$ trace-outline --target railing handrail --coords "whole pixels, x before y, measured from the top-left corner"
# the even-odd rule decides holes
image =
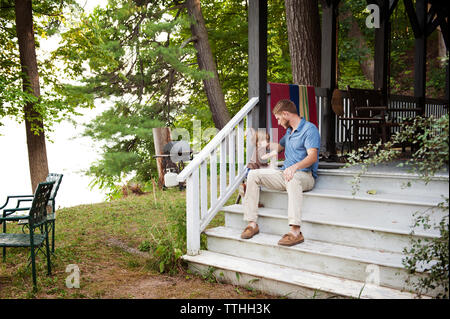
[[[259,101],[259,97],[252,97],[245,105],[224,127],[194,158],[180,173],[177,177],[178,182],[184,182],[187,178],[194,170],[200,166],[203,161],[207,159],[210,155],[220,144],[223,139],[228,135],[229,135],[234,128],[254,107]]]

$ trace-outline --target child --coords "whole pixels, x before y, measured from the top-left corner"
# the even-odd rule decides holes
[[[275,168],[276,166],[276,159],[278,154],[277,149],[276,143],[270,143],[270,135],[265,130],[257,130],[251,129],[251,143],[256,146],[256,148],[252,155],[251,159],[247,166],[247,176],[250,169]],[[239,195],[237,199],[236,203],[238,203],[241,197],[244,198],[246,189],[246,185],[244,181],[239,187]],[[262,204],[258,204],[262,207]]]

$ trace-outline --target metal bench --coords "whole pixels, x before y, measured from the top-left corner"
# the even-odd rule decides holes
[[[56,196],[60,186],[62,180],[63,174],[49,173],[46,178],[46,182],[54,182],[53,188],[52,188],[48,204],[52,212],[48,212],[47,219],[51,232],[51,249],[53,253],[55,250],[55,231],[56,215],[55,211],[56,207],[55,202]],[[15,209],[9,209],[9,215],[18,216],[24,216],[28,215],[27,209],[29,208],[23,209],[20,207],[21,203],[26,202],[32,202],[34,195],[11,195],[7,197],[6,202],[0,209],[2,209],[7,206],[10,199],[17,199],[17,204]],[[28,221],[26,218],[22,218],[17,222],[23,225],[24,228],[28,226]]]
[[[44,182],[39,184],[33,197],[31,207],[23,208],[4,209],[0,221],[3,225],[3,233],[0,233],[0,245],[3,249],[3,262],[6,262],[6,247],[30,247],[33,284],[33,289],[36,290],[37,283],[36,276],[36,272],[35,257],[38,249],[45,244],[46,251],[44,253],[47,259],[47,275],[51,274],[50,248],[48,234],[47,207],[50,195],[55,181],[50,182]],[[28,220],[29,234],[17,233],[7,233],[6,225],[8,221],[17,221],[21,219]],[[24,211],[29,210],[28,216],[14,216],[13,213],[19,211]],[[37,230],[41,233],[36,233]]]

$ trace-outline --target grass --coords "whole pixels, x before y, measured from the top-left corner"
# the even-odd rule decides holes
[[[32,292],[31,268],[28,264],[29,249],[15,248],[8,248],[6,262],[0,262],[0,298],[142,298],[272,298],[256,291],[242,289],[238,294],[234,286],[205,280],[200,276],[191,274],[179,264],[175,273],[171,275],[160,273],[157,264],[158,256],[154,253],[159,241],[178,220],[173,216],[185,216],[185,192],[174,188],[163,191],[157,190],[155,200],[152,191],[147,195],[128,197],[113,201],[90,205],[83,205],[58,210],[56,226],[56,250],[53,259],[52,276],[46,276],[46,267],[45,258],[42,253],[38,254],[37,265],[38,287],[37,292]],[[80,288],[66,288],[66,279],[74,273],[65,271],[68,266],[76,264],[80,271]],[[212,221],[211,226],[224,225],[224,215],[219,213]],[[8,223],[8,232],[22,231],[16,224]],[[233,203],[236,197],[232,196],[228,202]]]

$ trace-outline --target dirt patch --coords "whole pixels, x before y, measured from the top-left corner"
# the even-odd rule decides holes
[[[185,274],[180,274],[175,276],[155,275],[146,275],[127,282],[122,285],[116,285],[109,290],[102,298],[126,298],[149,299],[194,299],[201,298],[225,299],[248,298],[274,298],[258,292],[248,291],[241,287],[238,288],[230,284],[214,283],[209,283],[198,277]]]

